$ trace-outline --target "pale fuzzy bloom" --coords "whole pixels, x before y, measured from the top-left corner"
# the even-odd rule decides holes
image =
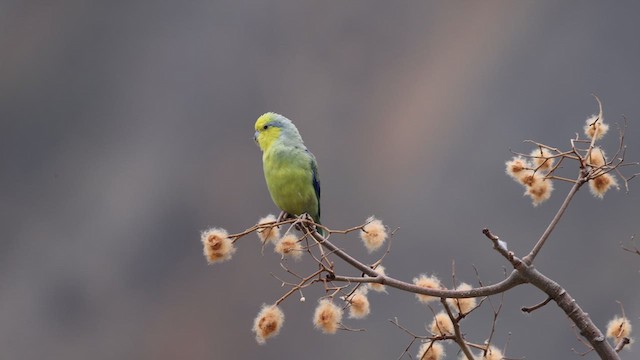
[[[608,124],[604,123],[602,118],[595,122],[599,115],[593,115],[587,119],[584,128],[585,135],[592,139],[597,131],[596,140],[600,139],[607,133],[609,128]]]
[[[455,307],[460,314],[466,314],[476,307],[476,298],[448,298],[446,301],[450,306]],[[471,290],[472,286],[466,283],[462,283],[455,289],[459,291],[464,291]]]
[[[387,232],[385,227],[381,221],[372,216],[366,220],[366,224],[360,233],[360,237],[368,251],[372,252],[380,248],[386,239],[387,237]]]
[[[625,317],[616,316],[608,323],[606,335],[611,338],[617,343],[624,338],[629,338],[632,330],[632,327],[628,319]]]
[[[602,199],[607,191],[614,186],[617,190],[619,187],[616,180],[614,176],[608,173],[607,173],[594,178],[596,179],[589,180],[589,185],[591,193],[595,196]]]
[[[279,240],[280,236],[280,229],[276,225],[272,227],[267,227],[259,228],[256,232],[258,236],[262,243],[271,242],[275,244]],[[265,217],[261,218],[258,222],[259,225],[267,223],[271,223],[276,221],[276,217],[272,214],[270,214]]]
[[[600,167],[605,165],[606,163],[606,157],[604,151],[599,147],[594,147],[591,151],[591,152],[589,156],[588,155],[586,161],[593,167]]]
[[[525,170],[520,173],[520,175],[516,180],[520,183],[526,187],[530,187],[535,185],[542,181],[544,177],[542,174],[534,172],[533,170]]]
[[[433,320],[429,326],[431,333],[437,336],[441,336],[452,335],[454,334],[454,327],[452,322],[448,314],[442,311],[435,315]]]
[[[539,148],[533,150],[530,155],[533,157],[532,160],[535,167],[537,169],[540,171],[547,172],[551,170],[556,159],[552,157],[553,155],[548,149],[544,148]]]
[[[515,180],[519,181],[525,171],[531,167],[527,160],[519,156],[506,162],[506,173]]]
[[[445,354],[444,347],[438,342],[426,342],[421,345],[418,351],[417,355],[417,359],[422,360],[438,360],[443,359]]]
[[[230,259],[236,250],[231,239],[229,238],[226,230],[219,228],[211,228],[201,232],[201,240],[203,244],[203,253],[209,264],[212,264],[218,262],[222,262]]]
[[[366,290],[362,291],[358,290],[351,295],[347,300],[350,304],[349,309],[349,318],[361,319],[367,316],[370,312],[370,306],[369,301],[366,295]],[[363,289],[367,289],[364,286]]]
[[[281,238],[276,244],[274,251],[279,254],[283,256],[290,256],[297,260],[301,258],[302,254],[302,247],[297,237],[292,234],[288,234]]]
[[[534,207],[545,201],[549,199],[553,190],[553,185],[552,181],[548,179],[544,180],[541,178],[534,181],[532,186],[527,186],[526,188],[525,195],[528,195],[532,200]]]
[[[368,288],[371,290],[378,292],[386,292],[386,290],[385,285],[380,284],[376,283],[368,283]],[[382,275],[386,275],[384,266],[380,265],[374,269],[378,274]]]
[[[489,347],[486,352],[486,354],[482,353],[483,355],[480,360],[502,360],[503,356],[502,351],[497,348],[493,346],[489,346]]]
[[[550,198],[553,187],[551,180],[545,179],[543,174],[529,170],[525,170],[517,180],[526,188],[524,195],[527,195],[531,197],[534,206],[536,206]]]
[[[318,305],[315,310],[314,317],[313,321],[316,328],[320,329],[323,333],[330,334],[334,334],[337,330],[340,323],[342,321],[343,311],[342,309],[333,303],[333,301],[325,298],[325,299],[320,300]]]
[[[435,275],[429,276],[423,274],[413,279],[413,283],[418,286],[426,288],[438,289],[442,289],[440,281]],[[417,299],[421,302],[425,304],[432,301],[438,300],[440,298],[436,297],[422,294],[416,294]]]
[[[284,314],[278,306],[274,305],[268,305],[264,304],[254,321],[253,331],[256,335],[256,339],[259,344],[264,344],[267,339],[277,335],[282,327],[284,320]]]
[[[365,295],[367,295],[369,291],[369,289],[366,285],[365,287],[366,284],[362,284],[356,288],[355,292],[359,292]]]

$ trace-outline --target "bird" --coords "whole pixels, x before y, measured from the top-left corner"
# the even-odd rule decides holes
[[[262,152],[263,169],[266,182],[271,198],[277,207],[284,212],[280,215],[279,220],[292,216],[299,216],[306,213],[311,217],[316,224],[320,224],[321,209],[320,204],[320,183],[316,158],[306,147],[298,130],[291,120],[282,115],[272,112],[267,112],[256,119],[254,138]],[[320,234],[325,235],[324,231],[320,229]]]

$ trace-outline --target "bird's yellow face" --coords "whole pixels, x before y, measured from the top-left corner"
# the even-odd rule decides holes
[[[280,135],[281,129],[280,127],[276,126],[272,123],[273,118],[271,112],[263,115],[258,118],[255,124],[255,130],[254,139],[257,143],[262,151],[268,150],[275,140],[277,140]]]

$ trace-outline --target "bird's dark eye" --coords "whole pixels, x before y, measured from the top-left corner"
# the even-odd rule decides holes
[[[264,125],[263,128],[265,130],[267,130],[269,126],[270,125]]]

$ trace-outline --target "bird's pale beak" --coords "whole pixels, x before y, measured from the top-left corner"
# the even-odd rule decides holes
[[[255,131],[254,136],[254,140],[257,144],[258,143],[257,138],[259,134],[259,132],[257,131]]]

